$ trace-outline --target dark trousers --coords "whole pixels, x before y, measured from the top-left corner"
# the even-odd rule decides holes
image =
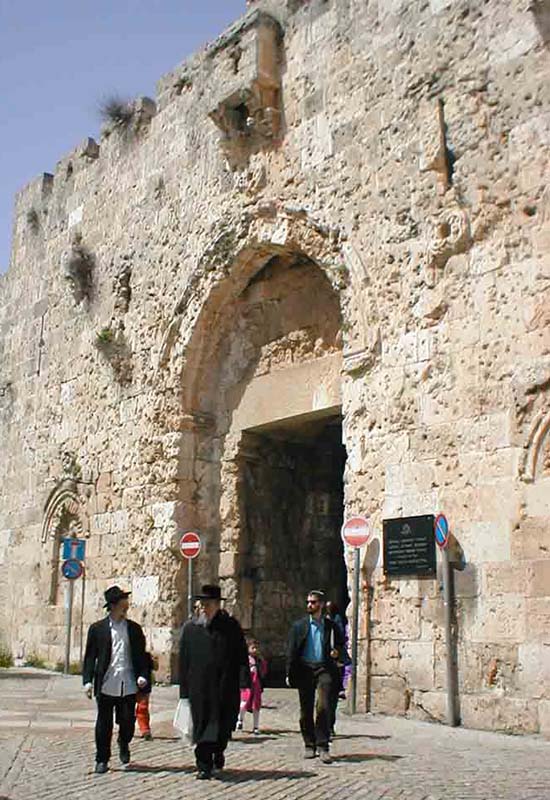
[[[100,694],[96,697],[98,712],[95,729],[96,747],[96,763],[107,763],[111,756],[111,744],[113,729],[113,711],[119,728],[118,741],[120,745],[128,745],[134,736],[136,695],[130,695],[123,697],[113,697],[108,695]]]
[[[303,663],[298,686],[300,705],[300,727],[305,746],[322,750],[328,749],[332,712],[334,679],[332,673],[324,665],[318,666],[310,666]],[[315,694],[318,698],[315,704]]]
[[[336,716],[339,694],[343,689],[343,668],[338,667],[338,671],[333,677],[333,681],[331,695],[331,706],[330,723],[329,727],[331,732],[334,730],[336,722]]]
[[[201,742],[196,745],[195,752],[196,763],[199,770],[211,772],[214,766],[223,766],[224,757],[224,753],[228,743],[228,736],[220,736],[217,742]]]

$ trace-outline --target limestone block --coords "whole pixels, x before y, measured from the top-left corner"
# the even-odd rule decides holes
[[[543,597],[550,597],[550,558],[530,563],[527,569],[528,580],[527,589],[528,596]]]
[[[457,0],[430,0],[430,7],[433,14],[438,14],[446,10],[451,7]]]
[[[164,528],[173,525],[174,516],[176,509],[176,505],[175,501],[168,501],[170,502],[156,503],[151,506],[151,513],[154,523],[154,528]]]
[[[111,531],[114,533],[119,533],[127,530],[128,526],[128,511],[125,509],[121,509],[117,511],[114,511],[111,515]]]
[[[407,716],[416,719],[442,722],[446,720],[447,706],[446,694],[444,692],[424,691],[414,691],[412,695],[411,702]]]
[[[522,596],[512,595],[503,595],[496,598],[482,597],[478,605],[476,617],[473,621],[471,627],[466,633],[469,640],[480,642],[520,642],[524,640],[526,627],[525,600]]]
[[[374,713],[391,714],[405,714],[409,705],[409,696],[404,679],[395,676],[393,677],[383,677],[373,676],[371,679],[371,698],[370,708]]]
[[[399,645],[399,672],[401,676],[405,678],[408,687],[421,690],[428,691],[433,690],[434,686],[434,646],[433,642],[404,642]]]
[[[227,578],[236,576],[238,573],[239,553],[231,551],[223,551],[220,553],[219,572],[220,578]]]
[[[531,559],[535,560],[547,558],[550,551],[550,520],[546,517],[538,517],[528,516],[521,521],[520,527],[514,530],[511,541],[511,553],[513,559]]]
[[[454,571],[455,594],[457,598],[474,598],[480,595],[480,585],[479,568],[474,564],[470,563],[465,565],[464,569]]]
[[[399,654],[399,641],[373,639],[371,643],[371,675],[391,675],[396,674],[398,670]]]
[[[498,694],[494,696],[479,694],[461,696],[461,715],[463,724],[467,727],[476,728],[484,730],[498,730],[510,733],[535,733],[538,729],[537,706],[535,701],[520,700],[508,697],[504,698]]]
[[[461,524],[460,531],[457,537],[464,552],[467,564],[471,562],[479,565],[485,562],[509,561],[511,553],[511,522],[504,517],[503,522],[477,522],[469,524]],[[477,505],[478,501],[476,497],[476,508],[482,509],[482,505]]]
[[[111,532],[112,518],[112,513],[100,513],[102,514],[97,514],[91,517],[90,524],[90,532],[93,536],[95,534],[102,535]]]
[[[491,643],[487,644],[468,641],[460,641],[458,648],[458,672],[460,693],[474,693],[487,689],[504,690],[509,694],[516,693],[518,684],[518,645],[514,644]],[[439,657],[436,662],[436,686],[444,688],[446,680],[446,670],[443,642],[439,647]]]
[[[546,738],[550,740],[550,700],[541,700],[538,704],[539,729],[541,734]]]
[[[132,581],[132,604],[138,606],[146,606],[159,600],[159,585],[160,579],[158,575],[152,575],[143,577],[134,577]]]
[[[521,691],[524,697],[550,698],[550,644],[538,643],[521,644],[519,650],[519,669],[518,682]]]
[[[500,563],[487,563],[482,566],[483,584],[483,592],[485,596],[492,596],[504,594],[511,594],[520,595],[525,593],[528,585],[527,578],[528,572],[525,565],[512,562],[504,562]]]
[[[516,14],[512,19],[509,26],[504,32],[490,37],[489,42],[490,62],[496,65],[518,58],[527,53],[538,45],[542,44],[542,39],[533,18],[528,12],[521,14]]]
[[[530,516],[550,518],[550,477],[538,480],[538,481],[537,482],[526,486],[525,491],[527,512]]]
[[[528,598],[526,610],[527,616],[527,632],[526,639],[530,642],[537,642],[550,645],[550,597],[544,597]]]
[[[150,646],[153,653],[157,655],[170,653],[171,649],[173,636],[171,627],[165,627],[159,626],[161,627],[152,627],[150,634]]]
[[[373,610],[372,625],[373,634],[378,638],[412,640],[418,639],[420,635],[420,608],[408,600],[399,600],[389,597],[376,599]]]

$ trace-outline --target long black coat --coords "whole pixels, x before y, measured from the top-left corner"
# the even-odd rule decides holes
[[[109,615],[102,620],[95,623],[90,626],[88,633],[82,673],[84,685],[93,682],[95,695],[99,694],[111,659],[111,650],[112,642]],[[148,672],[145,638],[141,626],[133,621],[127,620],[130,653],[135,679],[142,677],[147,678]]]
[[[301,680],[303,669],[302,657],[309,631],[310,617],[306,616],[293,623],[289,633],[287,649],[286,670],[289,683],[291,687],[297,688]],[[323,654],[325,668],[336,676],[338,672],[337,661],[332,658],[330,654],[332,649],[338,651],[338,657],[343,659],[345,647],[344,638],[340,629],[329,617],[324,617],[324,631]]]
[[[237,620],[230,616],[224,611],[220,611],[206,626],[193,619],[184,625],[180,642],[179,672],[180,688],[180,698],[189,698],[195,742],[215,742],[229,737],[236,725],[240,703],[240,689],[250,685],[247,648],[243,632]]]

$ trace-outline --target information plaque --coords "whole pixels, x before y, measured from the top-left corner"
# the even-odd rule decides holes
[[[412,517],[383,520],[384,573],[389,576],[399,577],[403,576],[431,577],[436,575],[436,554],[434,530],[434,515],[423,515]]]

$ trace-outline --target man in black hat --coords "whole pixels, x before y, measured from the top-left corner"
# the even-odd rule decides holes
[[[287,685],[298,689],[300,704],[300,727],[305,747],[304,758],[314,758],[318,754],[323,763],[331,763],[329,750],[330,730],[334,690],[339,684],[338,661],[343,653],[344,641],[341,632],[330,618],[323,615],[325,597],[323,591],[311,590],[307,597],[307,614],[292,625],[289,635],[287,654]],[[317,693],[317,702],[315,710],[315,697]]]
[[[116,585],[105,590],[105,607],[109,612],[106,618],[93,624],[89,628],[83,666],[83,683],[86,694],[91,698],[93,693],[96,697],[98,712],[95,729],[96,749],[96,773],[102,774],[107,772],[111,751],[111,743],[113,728],[113,710],[119,729],[118,739],[120,760],[124,768],[129,765],[130,759],[129,743],[134,736],[136,696],[137,690],[147,687],[147,668],[145,639],[141,626],[135,622],[126,619],[129,606],[129,594]]]
[[[198,599],[201,603],[201,613],[188,621],[183,627],[180,645],[179,668],[180,698],[189,700],[193,725],[193,736],[198,779],[210,779],[214,768],[223,769],[225,762],[224,752],[237,722],[240,703],[240,689],[250,686],[250,678],[247,647],[243,632],[237,620],[221,609],[221,592],[218,586],[204,585]]]

